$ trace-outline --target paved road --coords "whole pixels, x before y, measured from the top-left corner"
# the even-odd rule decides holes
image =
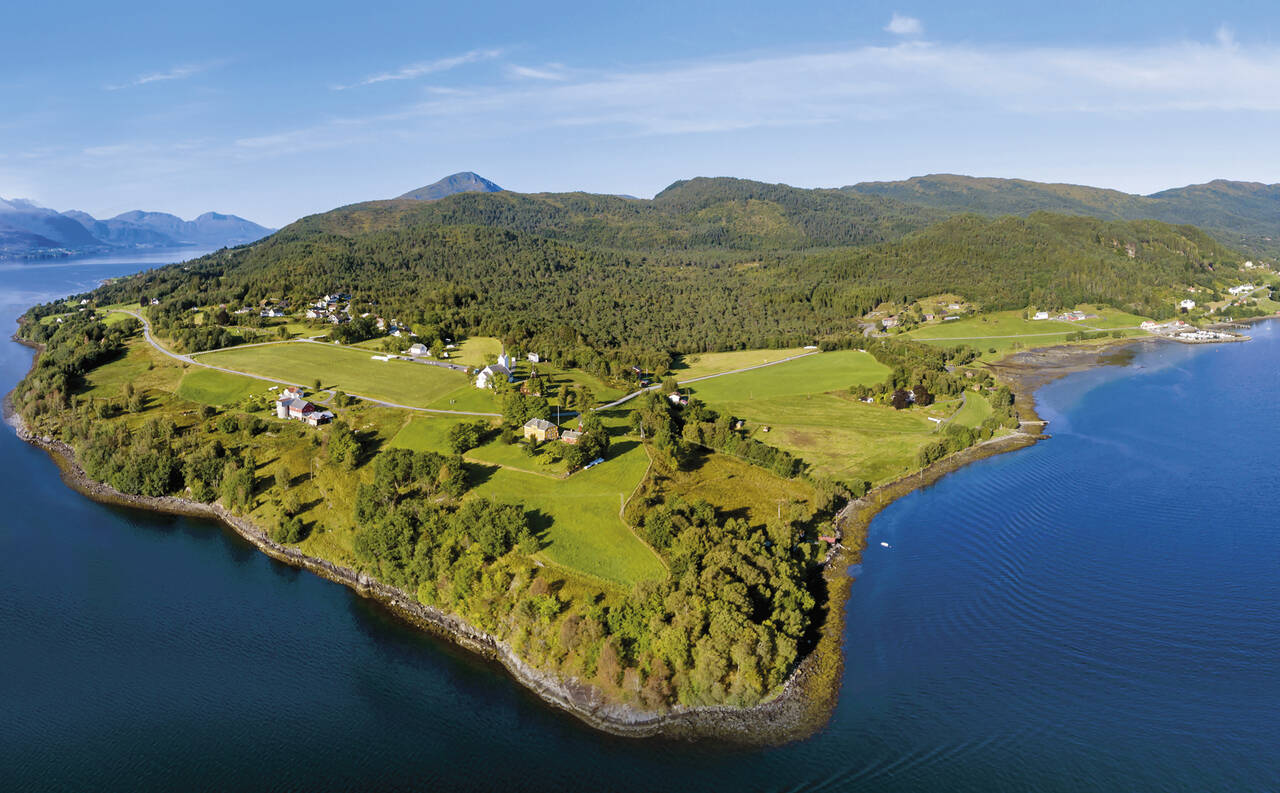
[[[282,380],[277,378],[269,378],[256,374],[212,365],[201,362],[189,355],[178,354],[167,349],[154,338],[149,321],[143,315],[128,309],[117,309],[123,313],[129,314],[142,322],[145,340],[161,353],[182,363],[237,375],[275,382],[288,386],[303,388],[309,388],[312,386]],[[378,399],[350,392],[349,395],[373,404],[413,411],[436,414],[493,417],[500,417],[500,414],[494,413],[432,409],[405,405]],[[275,344],[288,342],[273,342]]]
[[[269,380],[285,385],[306,388],[311,387],[274,378],[265,378],[260,375],[207,364],[196,360],[193,356],[174,353],[157,342],[153,336],[149,321],[140,314],[128,309],[117,309],[123,313],[133,316],[142,322],[146,341],[163,354],[183,363],[238,375]],[[439,414],[493,417],[501,417],[496,413],[476,412],[433,409],[404,405],[349,392],[349,395],[374,404],[413,411]],[[681,381],[682,385],[728,375],[742,373],[780,364],[817,354],[819,350],[764,363],[728,371],[706,375]],[[595,412],[607,410],[621,405],[645,392],[662,387],[660,383],[635,391],[610,403],[594,408]],[[237,345],[236,349],[257,346],[266,346],[299,342],[324,344],[309,338],[296,340]],[[442,363],[411,359],[418,363],[442,366]]]

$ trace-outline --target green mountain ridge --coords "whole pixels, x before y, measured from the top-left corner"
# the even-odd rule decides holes
[[[1030,180],[974,177],[951,174],[935,174],[892,182],[865,182],[841,188],[846,193],[885,197],[947,212],[975,212],[987,215],[1026,215],[1037,210],[1090,216],[1108,220],[1154,219],[1173,224],[1195,225],[1209,232],[1220,241],[1259,256],[1280,257],[1280,185],[1221,180],[1162,191],[1145,196],[1089,186],[1035,182]]]
[[[952,215],[886,198],[722,179],[680,181],[650,201],[586,194],[462,193],[429,203],[401,200],[362,203],[302,219],[258,243],[120,281],[100,291],[109,303],[155,296],[183,305],[237,305],[284,297],[297,306],[333,290],[350,292],[358,302],[377,304],[381,313],[456,332],[496,335],[561,353],[578,348],[683,352],[791,345],[856,332],[862,315],[884,301],[907,302],[934,294],[956,293],[991,309],[1104,303],[1149,316],[1171,316],[1175,296],[1189,285],[1211,287],[1241,264],[1243,257],[1198,229],[1152,221],[1120,221],[1038,212],[1025,216]]]

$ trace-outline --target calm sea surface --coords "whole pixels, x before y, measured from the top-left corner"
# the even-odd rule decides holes
[[[46,454],[0,432],[0,790],[458,790],[1259,791],[1280,789],[1280,485],[1274,455],[1280,444],[1280,323],[1267,323],[1245,345],[1143,347],[1131,365],[1090,371],[1052,384],[1038,394],[1053,440],[976,464],[894,504],[876,518],[848,608],[845,675],[837,713],[827,729],[808,741],[766,750],[610,738],[544,707],[496,669],[403,625],[341,587],[271,561],[214,524],[100,506],[66,489]],[[0,327],[7,329],[25,306],[174,258],[158,255],[0,266]],[[1,342],[0,387],[9,390],[30,364],[28,349]]]

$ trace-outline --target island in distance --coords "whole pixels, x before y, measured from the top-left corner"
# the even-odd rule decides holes
[[[271,234],[275,230],[234,215],[208,212],[188,222],[172,214],[160,212],[132,211],[102,220],[80,211],[59,212],[24,199],[0,199],[0,258],[49,258],[132,249],[185,247],[218,248],[250,243]]]

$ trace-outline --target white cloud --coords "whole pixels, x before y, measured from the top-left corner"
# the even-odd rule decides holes
[[[352,85],[334,85],[332,90],[344,90],[355,87],[364,86],[385,82],[414,79],[429,74],[450,70],[468,64],[499,57],[503,52],[498,49],[473,50],[459,55],[435,60],[410,64],[393,71],[370,76]]]
[[[112,91],[159,82],[185,79],[210,69],[217,64],[207,63],[209,64],[190,64],[175,67],[165,71],[149,73],[137,76],[132,80],[124,83],[104,86],[106,90]]]
[[[563,71],[555,67],[545,68],[537,68],[515,65],[507,66],[507,71],[510,76],[517,78],[550,81],[562,81],[568,78]]]
[[[1182,124],[1222,112],[1280,113],[1280,48],[1249,46],[1210,37],[1209,43],[1185,41],[1146,47],[993,47],[906,41],[887,46],[866,46],[806,54],[757,55],[661,64],[626,70],[557,70],[560,80],[529,78],[513,82],[508,71],[466,87],[424,86],[418,101],[389,108],[377,114],[304,122],[295,128],[247,130],[237,138],[202,142],[186,159],[212,162],[224,159],[267,161],[305,151],[333,150],[395,141],[439,145],[555,129],[567,137],[589,135],[597,138],[723,133],[753,129],[827,126],[842,136],[870,123],[891,123],[913,130],[1018,117],[1053,126],[1071,116],[1127,118],[1166,114],[1150,123]],[[81,162],[154,158],[168,163],[180,158],[172,149],[130,151],[106,141],[80,155]]]
[[[893,34],[903,36],[917,36],[923,34],[923,25],[919,19],[912,17],[894,13],[884,30]]]
[[[1219,45],[1225,49],[1230,49],[1234,50],[1237,47],[1232,29],[1224,23],[1218,29],[1215,34],[1215,38]]]

